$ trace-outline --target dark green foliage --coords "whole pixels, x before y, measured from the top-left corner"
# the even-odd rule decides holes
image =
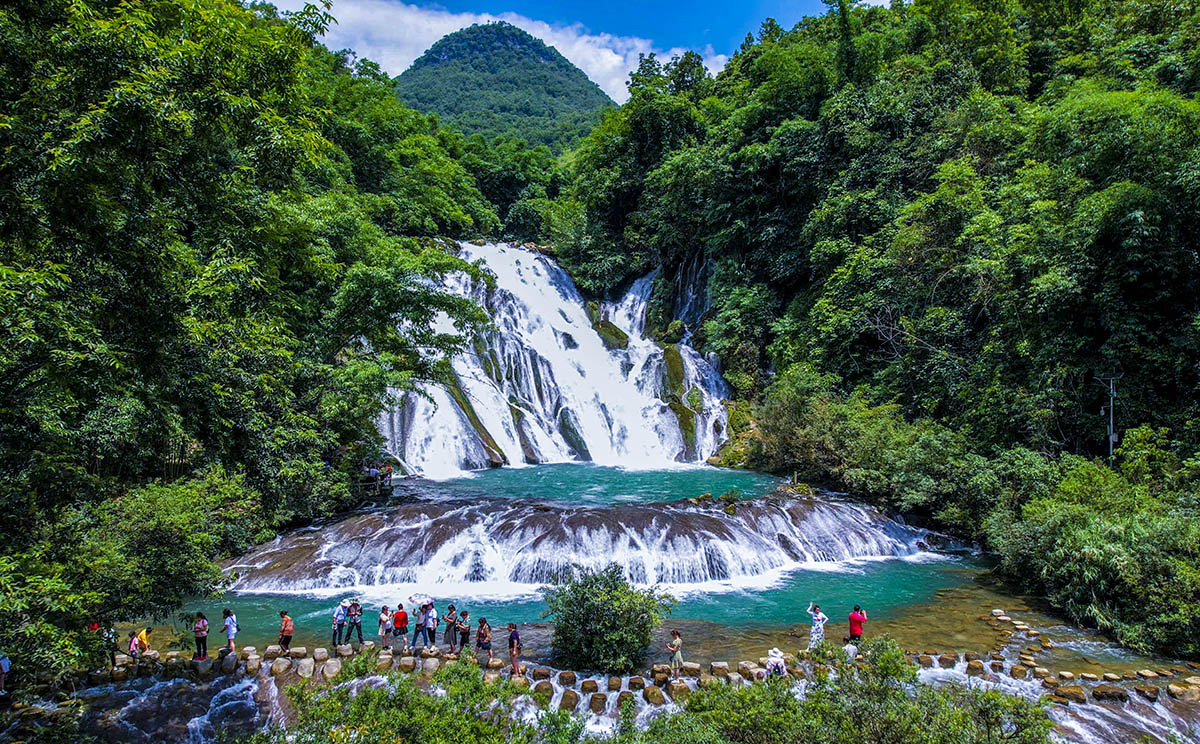
[[[886,8],[831,1],[828,15],[804,19],[788,32],[768,21],[715,78],[680,92],[673,83],[683,62],[645,60],[631,81],[629,103],[605,119],[579,147],[574,182],[561,200],[576,215],[559,233],[559,255],[587,292],[615,293],[636,275],[658,268],[657,285],[672,288],[700,260],[706,265],[711,309],[691,338],[703,351],[716,351],[735,394],[759,405],[719,461],[794,472],[878,499],[930,524],[999,547],[1009,559],[1025,553],[1020,539],[994,526],[1060,489],[1077,459],[1107,455],[1107,391],[1094,377],[1121,372],[1117,430],[1145,425],[1174,432],[1169,449],[1185,460],[1200,448],[1200,259],[1194,239],[1200,232],[1199,8],[1148,0],[1088,0],[1068,4],[1013,0],[919,0]],[[1089,524],[1058,526],[1067,510],[1061,496],[1029,513],[1029,529],[1130,557],[1126,575],[1104,578],[1117,559],[1045,575],[1032,569],[1010,572],[1077,618],[1109,628],[1134,645],[1195,653],[1194,640],[1170,641],[1165,618],[1190,623],[1181,608],[1200,605],[1195,583],[1158,583],[1141,578],[1169,565],[1131,535],[1155,510],[1106,481]],[[653,327],[664,328],[677,316],[670,294],[656,288],[650,315]],[[1199,565],[1192,551],[1171,548],[1177,574],[1193,577]],[[1102,505],[1109,498],[1130,504],[1132,523]],[[1153,534],[1161,545],[1178,546],[1190,533]],[[1080,494],[1078,514],[1087,514],[1090,502]],[[1178,599],[1157,598],[1168,584]]]
[[[548,607],[546,614],[554,623],[552,646],[556,662],[567,668],[586,669],[617,673],[632,671],[649,647],[652,632],[661,625],[663,616],[669,614],[674,604],[674,599],[654,588],[637,589],[628,582],[620,565],[610,564],[607,568],[595,571],[577,568],[558,577],[554,584],[541,590]]]
[[[1052,724],[1038,705],[997,691],[948,686],[934,687],[917,682],[915,669],[892,640],[878,637],[862,648],[868,660],[857,668],[843,662],[840,650],[827,647],[827,663],[837,674],[824,674],[811,681],[804,697],[797,699],[789,682],[775,681],[747,686],[711,685],[694,690],[680,713],[655,716],[646,730],[637,730],[625,714],[613,735],[584,734],[583,719],[562,711],[547,712],[533,722],[513,709],[513,690],[507,685],[484,685],[478,667],[459,663],[439,671],[432,680],[444,694],[433,695],[421,689],[411,675],[389,673],[386,684],[331,688],[292,686],[286,691],[297,716],[293,727],[256,734],[246,744],[320,744],[350,740],[367,744],[391,744],[398,741],[573,744],[610,741],[614,744],[799,744],[816,741],[846,744],[1038,744],[1048,743]]]
[[[610,98],[556,50],[505,21],[472,26],[441,38],[394,81],[398,97],[417,110],[438,115],[443,122],[454,124],[468,134],[479,134],[488,140],[505,135],[558,152],[576,143],[600,120],[603,110],[613,105]]]
[[[441,276],[469,268],[433,236],[467,237],[499,231],[499,221],[465,162],[462,136],[403,106],[376,65],[329,52],[312,41],[331,19],[314,7],[282,19],[267,5],[251,11],[231,0],[103,2],[11,2],[0,11],[0,355],[0,509],[22,527],[8,530],[0,570],[0,644],[18,665],[56,675],[98,659],[97,638],[82,631],[86,624],[168,614],[186,597],[219,591],[224,583],[213,562],[294,521],[310,519],[351,501],[362,458],[380,454],[375,420],[394,389],[445,377],[445,357],[464,346],[464,335],[437,332],[432,321],[444,311],[463,334],[486,319],[472,303],[436,290]]]

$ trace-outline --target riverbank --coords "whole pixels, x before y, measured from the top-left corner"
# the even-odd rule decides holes
[[[688,659],[680,681],[672,680],[666,664],[649,664],[634,674],[618,676],[559,669],[531,658],[523,663],[523,675],[512,677],[504,654],[491,661],[470,656],[460,658],[437,649],[410,655],[388,652],[368,643],[328,647],[242,646],[239,652],[193,662],[182,651],[152,652],[137,660],[122,655],[111,675],[89,674],[91,686],[62,700],[18,707],[2,735],[11,741],[52,721],[76,720],[86,731],[112,741],[198,742],[221,734],[245,733],[270,723],[286,725],[293,714],[282,691],[288,685],[322,686],[351,682],[341,671],[348,668],[368,677],[354,684],[373,684],[369,678],[391,672],[416,675],[424,681],[445,665],[477,665],[485,683],[511,682],[518,692],[529,692],[532,705],[580,714],[592,730],[609,730],[615,725],[620,704],[632,699],[642,726],[657,715],[677,711],[697,687],[709,684],[759,684],[765,676],[766,650],[704,663]],[[1075,640],[1051,627],[1038,628],[1028,623],[1037,616],[1023,609],[994,608],[974,621],[981,638],[989,635],[993,646],[962,653],[943,648],[909,648],[907,656],[924,681],[937,684],[956,683],[992,687],[1005,693],[1046,702],[1060,739],[1082,742],[1124,742],[1128,733],[1164,742],[1172,731],[1186,741],[1192,727],[1200,726],[1200,664],[1178,664],[1131,670],[1131,665],[1108,661],[1092,672],[1090,666],[1067,670]],[[810,662],[800,644],[792,644],[784,653],[798,695],[823,668]]]

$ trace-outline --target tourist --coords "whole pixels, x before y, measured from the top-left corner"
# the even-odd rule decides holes
[[[456,630],[458,634],[458,652],[460,655],[466,652],[468,646],[470,633],[469,616],[469,611],[465,610],[460,613],[460,617],[456,626]]]
[[[852,663],[855,662],[858,656],[858,646],[856,645],[851,637],[848,636],[843,639],[844,643],[843,648],[848,663]]]
[[[491,640],[491,629],[485,617],[481,617],[477,628],[476,647],[478,651],[486,651],[490,662],[494,658]]]
[[[829,618],[820,610],[820,606],[811,601],[807,613],[812,617],[812,627],[809,638],[809,649],[812,649],[824,641],[824,627]]]
[[[390,641],[392,625],[392,614],[386,605],[382,607],[378,620],[378,632],[380,649],[390,649],[391,645]]]
[[[358,598],[353,598],[347,609],[346,616],[345,643],[350,644],[351,631],[356,631],[359,645],[363,644],[362,627],[362,608]]]
[[[519,661],[520,652],[522,648],[521,639],[515,623],[510,622],[507,626],[509,631],[509,650],[512,672],[512,676],[521,676]]]
[[[769,650],[765,669],[768,677],[777,677],[781,678],[787,676],[787,671],[783,653],[779,648],[776,647]]]
[[[6,680],[11,668],[11,663],[9,657],[4,653],[0,651],[0,695],[7,695],[6,684]]]
[[[400,639],[403,652],[407,652],[409,648],[407,635],[408,631],[408,615],[402,603],[397,605],[397,610],[392,614],[393,630],[393,637]]]
[[[335,608],[332,623],[332,644],[335,648],[342,644],[342,636],[346,626],[347,612],[350,606],[350,601],[344,598]],[[348,642],[349,638],[347,633],[346,639]]]
[[[139,652],[143,654],[150,650],[150,639],[149,637],[152,632],[152,627],[146,627],[140,632],[136,636]]]
[[[229,608],[225,608],[223,612],[223,625],[224,633],[227,639],[227,647],[229,652],[233,653],[235,649],[234,641],[237,634],[240,630],[240,626],[237,621],[236,615]]]
[[[667,651],[672,654],[670,664],[675,679],[679,680],[683,663],[682,648],[682,639],[679,630],[671,630],[672,641],[666,647]]]
[[[415,627],[412,644],[412,648],[415,652],[418,648],[428,647],[425,628],[428,609],[428,604],[423,604],[418,607],[415,617]],[[418,638],[422,642],[418,646]]]
[[[207,646],[207,639],[209,624],[203,612],[197,612],[195,618],[192,629],[193,631],[195,647],[195,654],[192,660],[199,660],[208,657]]]
[[[444,618],[446,626],[443,636],[443,642],[449,645],[449,654],[456,654],[458,633],[457,627],[458,621],[455,605],[451,603]]]
[[[436,648],[436,635],[439,624],[438,614],[431,600],[427,605],[427,609],[425,617],[425,623],[427,647],[432,648]]]
[[[131,630],[128,634],[128,642],[127,649],[129,656],[135,659],[139,656],[139,646],[136,632]]]
[[[857,603],[848,617],[849,623],[849,638],[856,643],[860,642],[863,634],[863,626],[867,619],[867,615]]]
[[[281,619],[280,632],[278,641],[278,645],[285,651],[289,650],[294,633],[294,622],[286,610],[281,610],[279,614]]]
[[[110,660],[110,668],[116,668],[116,655],[119,651],[118,640],[119,637],[114,626],[110,624],[102,632],[102,639],[105,647],[109,654]]]

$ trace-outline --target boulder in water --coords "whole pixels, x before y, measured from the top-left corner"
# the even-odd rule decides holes
[[[577,680],[577,676],[575,672],[571,671],[564,671],[559,673],[558,680],[559,684],[564,687],[569,687],[575,685]]]
[[[578,705],[580,698],[579,694],[571,689],[565,689],[562,693],[558,708],[564,711],[573,712]]]
[[[323,662],[329,660],[329,653],[327,649],[322,647],[314,648],[313,655],[314,662]]]
[[[1077,703],[1086,703],[1086,695],[1084,689],[1079,686],[1061,686],[1056,690],[1056,695],[1069,701]]]
[[[729,666],[728,662],[720,661],[722,662],[710,662],[710,672],[713,676],[720,677],[727,677],[729,673]]]
[[[1133,688],[1137,693],[1145,699],[1151,702],[1156,702],[1160,694],[1160,688],[1156,686],[1144,685],[1138,685]]]
[[[232,674],[237,670],[239,658],[235,653],[230,653],[225,655],[221,662],[221,670],[223,674]]]
[[[681,674],[683,677],[696,678],[700,677],[701,671],[700,663],[686,662],[682,664]]]
[[[417,664],[417,659],[412,656],[403,656],[400,660],[398,666],[399,671],[407,673],[413,672],[416,668]]]
[[[589,708],[592,713],[598,715],[603,714],[607,708],[607,694],[597,692],[592,694],[589,699]]]
[[[611,692],[619,691],[622,686],[622,679],[617,676],[609,676],[607,683],[607,689]]]
[[[599,685],[596,680],[586,679],[581,682],[580,688],[583,693],[588,694],[599,692]]]
[[[938,657],[938,662],[940,667],[945,668],[953,668],[959,661],[957,654],[947,652]]]
[[[350,644],[342,644],[335,647],[335,654],[340,658],[347,658],[354,655],[353,649]],[[422,656],[424,656],[423,652]]]
[[[685,702],[690,695],[691,689],[685,682],[679,681],[673,681],[669,683],[667,690],[671,698],[676,704],[681,705]]]
[[[425,658],[422,662],[422,671],[427,674],[431,674],[437,671],[440,665],[440,661],[436,658]]]
[[[532,670],[532,676],[534,680],[548,680],[552,675],[551,670],[545,667],[537,667]]]
[[[646,702],[653,705],[658,706],[664,705],[666,701],[662,688],[652,685],[644,688],[643,693],[643,697]]]
[[[299,659],[297,663],[297,672],[300,677],[305,679],[309,679],[315,674],[315,662],[309,658]]]
[[[975,676],[982,675],[985,671],[982,661],[974,660],[968,662],[966,672],[969,675]]]
[[[628,680],[628,688],[635,691],[644,689],[645,685],[644,678],[640,676],[631,676]]]
[[[1018,664],[1011,666],[1010,672],[1010,676],[1016,679],[1022,679],[1026,677],[1028,670],[1025,666]]]
[[[256,655],[251,655],[246,661],[245,674],[252,677],[257,675],[261,669],[262,665],[262,658]]]
[[[303,646],[299,646],[297,647],[292,647],[289,651],[289,656],[293,659],[305,659],[308,655],[307,648]]]
[[[387,671],[391,666],[393,662],[393,657],[389,654],[380,654],[376,662],[376,671],[381,673]]]
[[[273,644],[267,646],[263,656],[264,659],[268,661],[272,661],[277,658],[282,654],[282,646]]]
[[[321,673],[325,680],[331,682],[337,677],[341,670],[342,666],[342,662],[337,659],[325,661],[322,667]]]
[[[290,659],[281,656],[275,659],[272,663],[270,670],[271,676],[279,676],[288,672],[291,668],[292,663]]]
[[[1167,687],[1168,695],[1172,698],[1181,702],[1190,703],[1194,703],[1200,700],[1200,687],[1192,685],[1183,685],[1174,683],[1170,683]]]
[[[544,679],[533,685],[532,692],[538,699],[539,704],[544,706],[548,704],[550,699],[553,695],[554,689],[553,684],[548,680]]]
[[[617,697],[617,708],[619,712],[625,705],[627,701],[631,701],[635,699],[634,693],[628,690],[622,690]]]
[[[523,675],[510,677],[510,684],[519,691],[527,691],[530,689],[531,685],[529,678]]]
[[[1127,702],[1129,699],[1128,691],[1124,688],[1108,684],[1101,684],[1092,691],[1093,698],[1098,701],[1106,701]]]

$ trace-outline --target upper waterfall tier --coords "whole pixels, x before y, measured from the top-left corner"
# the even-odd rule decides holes
[[[727,387],[717,372],[686,344],[662,346],[644,336],[645,312],[654,277],[640,278],[617,304],[588,307],[568,275],[547,256],[506,244],[461,244],[462,257],[470,261],[482,260],[495,277],[494,289],[459,274],[448,279],[445,289],[471,298],[487,309],[495,327],[481,336],[473,351],[452,360],[457,381],[448,388],[429,386],[419,394],[408,394],[380,420],[391,453],[410,470],[431,477],[448,477],[494,465],[577,460],[628,467],[659,467],[672,462],[700,462],[712,454],[725,438]]]
[[[732,515],[724,513],[720,502],[627,503],[597,507],[573,507],[544,502],[498,498],[420,500],[353,516],[325,527],[305,529],[285,535],[226,567],[240,574],[233,589],[244,592],[303,592],[327,589],[410,588],[421,591],[468,596],[529,594],[568,566],[600,567],[618,562],[634,584],[669,584],[684,589],[716,588],[714,582],[736,585],[770,583],[780,572],[814,563],[829,563],[859,558],[900,556],[918,552],[924,533],[894,522],[869,506],[817,499],[768,496],[739,502]]]

